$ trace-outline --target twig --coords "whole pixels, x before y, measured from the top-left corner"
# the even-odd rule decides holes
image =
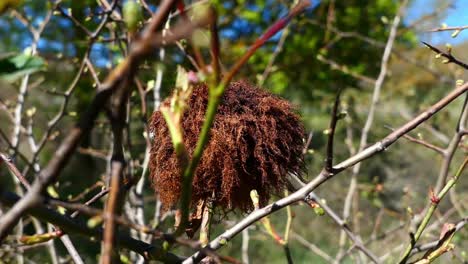
[[[306,247],[314,253],[319,256],[325,260],[330,263],[333,263],[333,258],[314,244],[311,243],[304,238],[298,234],[294,232],[291,232],[292,238],[293,238],[301,244]]]
[[[214,8],[211,14],[212,18],[211,17],[212,20],[210,24],[210,42],[212,61],[211,63],[213,71],[214,79],[214,85],[212,86],[216,86],[219,84],[220,80],[221,73],[220,70],[220,45],[217,21],[218,17],[215,9]]]
[[[106,205],[106,213],[104,233],[101,262],[107,264],[114,263],[113,258],[114,260],[113,248],[114,244],[117,240],[115,235],[117,229],[114,222],[115,218],[113,215],[120,214],[122,206],[122,202],[123,194],[121,186],[123,185],[123,180],[124,162],[121,160],[113,160],[111,165],[112,169],[110,190],[110,196],[108,201]]]
[[[375,80],[371,78],[358,73],[351,70],[348,67],[341,65],[334,61],[330,59],[325,58],[323,55],[320,54],[316,56],[317,60],[318,60],[331,66],[331,68],[353,77],[358,80],[362,81],[370,85],[375,84]]]
[[[241,248],[242,252],[242,262],[245,264],[249,264],[249,253],[248,253],[250,237],[249,236],[249,232],[248,228],[247,228],[242,231],[242,244]]]
[[[464,161],[452,179],[447,182],[442,190],[437,194],[432,193],[430,199],[431,201],[430,206],[425,215],[415,234],[413,235],[410,243],[403,254],[399,263],[406,263],[414,246],[417,242],[421,236],[427,225],[430,219],[438,206],[439,203],[447,193],[456,183],[468,162],[468,157],[466,157]]]
[[[351,241],[353,241],[354,245],[366,255],[375,263],[379,262],[377,257],[369,249],[364,246],[362,242],[358,236],[354,234],[346,222],[338,216],[338,214],[330,207],[319,198],[314,192],[310,192],[304,201],[309,204],[312,201],[320,206],[328,216],[330,216],[335,223],[342,229]],[[293,175],[289,174],[289,183],[296,189],[303,188],[306,184],[302,182],[299,178]]]
[[[150,234],[157,238],[159,238],[169,242],[187,246],[197,250],[203,250],[207,254],[211,256],[215,256],[230,262],[236,262],[232,258],[220,256],[213,251],[201,249],[199,242],[178,237],[176,237],[171,234],[164,233],[156,229],[147,226],[136,224],[121,216],[117,215],[110,216],[102,210],[94,208],[78,203],[69,203],[58,200],[51,199],[46,202],[51,205],[81,212],[86,215],[100,218],[106,220],[106,218],[113,217],[115,223],[146,234]],[[141,254],[146,258],[163,260],[167,251],[160,248],[153,248],[149,245],[147,249],[152,254]],[[169,257],[174,256],[169,253]],[[119,232],[116,236],[120,237]],[[136,252],[141,253],[137,251]]]
[[[333,173],[333,149],[335,132],[337,123],[339,119],[338,112],[338,110],[340,102],[340,96],[342,91],[343,90],[339,89],[336,95],[333,108],[332,110],[330,122],[329,127],[327,130],[328,138],[327,145],[327,149],[325,161],[325,170],[328,172]]]
[[[271,223],[269,217],[265,217],[261,219],[260,220],[267,234],[272,238],[273,238],[276,243],[282,246],[286,245],[286,243],[284,239],[280,236]],[[250,194],[254,207],[254,211],[259,209],[259,196],[256,190],[255,189],[250,192]],[[290,260],[290,256],[289,252],[287,248],[285,248],[287,257],[288,259],[288,263]]]
[[[113,251],[114,245],[117,242],[115,234],[118,229],[114,222],[114,215],[121,215],[126,191],[123,187],[124,183],[124,172],[126,165],[124,154],[124,131],[126,124],[126,120],[128,104],[129,92],[128,90],[120,90],[113,95],[110,99],[110,109],[108,109],[108,116],[111,126],[113,138],[112,147],[111,170],[109,183],[110,191],[108,201],[107,200],[105,211],[106,216],[104,223],[104,238],[101,250],[101,263],[106,264],[116,263],[118,254]],[[168,2],[167,6],[161,7],[168,9],[161,12],[168,14],[171,3]],[[129,85],[130,78],[126,80],[126,85]]]
[[[323,26],[320,21],[308,19],[307,22],[322,28],[325,30],[329,30],[337,35],[335,39],[327,44],[323,49],[330,49],[332,45],[342,39],[347,38],[355,38],[376,47],[381,48],[385,48],[386,44],[380,41],[363,35],[357,32],[350,31],[348,32],[339,30],[339,29],[332,26],[330,27]],[[398,51],[394,49],[392,53],[402,60],[418,67],[438,78],[442,78],[444,76],[438,72],[424,64],[416,60],[411,58],[405,54]],[[350,74],[354,77],[359,79],[360,75],[355,72],[349,71],[350,72],[344,72]],[[339,68],[344,67],[331,60],[328,60],[329,64],[335,64]],[[374,80],[361,75],[363,77],[364,77],[363,81],[370,81],[373,85]],[[409,25],[400,31],[400,34],[410,27]],[[351,74],[357,74],[354,76]]]
[[[60,239],[65,247],[66,248],[75,264],[84,264],[84,263],[80,255],[77,251],[75,247],[70,239],[68,235],[64,235],[60,237]]]
[[[459,117],[458,122],[455,133],[446,149],[444,149],[444,154],[442,164],[440,168],[435,189],[435,193],[439,193],[444,185],[447,179],[452,161],[459,144],[463,137],[464,128],[468,119],[468,95],[466,95],[462,110]],[[430,204],[428,204],[421,212],[420,214],[414,216],[411,222],[411,225],[414,226],[420,225],[424,217],[428,212],[430,208]]]
[[[266,67],[265,68],[263,73],[260,78],[258,82],[261,88],[267,79],[273,68],[274,63],[276,58],[280,53],[283,49],[284,44],[288,35],[289,35],[289,26],[286,26],[282,33],[277,45],[268,62]]]
[[[429,32],[433,32],[450,31],[462,31],[466,29],[468,29],[468,25],[464,26],[460,26],[444,27],[435,28],[431,30],[429,30]]]
[[[441,237],[435,247],[427,251],[422,258],[415,262],[415,264],[421,264],[432,263],[435,259],[439,257],[443,254],[453,249],[454,245],[450,243],[454,235],[456,230],[456,226],[453,224],[444,224],[443,229],[442,227]]]
[[[15,110],[15,124],[11,142],[13,150],[13,156],[16,156],[20,142],[20,137],[21,125],[25,100],[28,90],[29,79],[30,75],[26,74],[22,79],[19,91],[17,103]],[[49,10],[44,18],[38,27],[36,28],[26,19],[22,19],[18,12],[14,12],[22,22],[26,24],[33,38],[31,46],[30,56],[36,55],[37,50],[37,46],[41,36],[46,26],[49,22],[53,12],[52,10]],[[59,1],[54,6],[61,2]]]
[[[289,240],[292,223],[293,217],[291,206],[287,206],[286,208],[287,212],[287,221],[285,226],[284,237],[283,242],[284,240],[283,246],[287,258],[288,264],[292,264],[294,262],[293,261],[289,246]],[[285,196],[288,196],[289,193],[286,189],[285,194]]]
[[[421,145],[427,148],[435,151],[439,154],[444,155],[445,153],[445,151],[443,149],[428,142],[420,139],[415,138],[409,135],[405,135],[404,138],[410,141]]]
[[[22,183],[23,186],[27,189],[31,188],[30,187],[30,184],[17,168],[11,159],[11,158],[0,152],[0,160],[4,162],[13,176],[15,176],[18,181]]]
[[[313,136],[313,131],[312,131],[308,133],[308,136],[306,141],[304,145],[304,147],[302,151],[302,155],[308,154],[307,153],[307,151],[311,143]]]
[[[444,61],[444,63],[453,63],[460,66],[466,70],[468,69],[468,64],[465,63],[459,60],[452,55],[451,52],[445,52],[423,41],[422,43],[435,52],[437,53],[435,54],[440,54],[440,56],[444,57],[448,60]]]
[[[440,142],[444,144],[448,144],[450,142],[450,138],[446,135],[440,131],[430,124],[426,123],[422,124],[421,127],[425,129],[430,133],[433,134],[431,135],[440,141]],[[414,115],[402,109],[399,110],[401,116],[405,119],[407,120],[411,120],[412,119]]]
[[[449,172],[450,166],[456,151],[463,137],[466,124],[468,120],[468,93],[465,97],[465,100],[462,107],[455,133],[445,151],[444,159],[440,170],[435,189],[436,193],[440,191],[446,180]]]
[[[443,156],[445,156],[445,150],[442,148],[428,142],[424,140],[420,139],[418,139],[407,134],[407,135],[402,136],[409,141],[412,142],[419,144],[425,147],[434,151]],[[393,130],[393,128],[389,126],[384,126],[387,128],[391,130]]]
[[[55,128],[58,124],[61,119],[65,116],[67,109],[68,104],[70,100],[70,97],[78,84],[78,83],[81,78],[84,71],[85,65],[84,59],[89,55],[90,49],[89,47],[85,52],[81,65],[72,81],[63,95],[64,99],[60,108],[57,114],[48,122],[46,131],[44,132],[42,137],[38,144],[35,152],[33,152],[32,163],[38,158],[39,154],[45,146],[45,145],[49,140],[49,138]],[[30,168],[30,165],[23,170],[23,174],[27,175],[27,173]]]
[[[436,247],[439,242],[439,240],[437,240],[431,242],[419,245],[414,246],[414,247],[411,252],[410,255],[411,256],[420,252],[432,249],[432,248]],[[468,222],[468,217],[465,217],[460,220],[459,220],[455,226],[455,232],[457,232],[463,228]]]

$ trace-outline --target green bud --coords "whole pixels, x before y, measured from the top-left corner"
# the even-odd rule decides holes
[[[123,9],[123,18],[128,30],[128,31],[132,33],[136,31],[138,27],[138,25],[142,19],[142,14],[141,5],[137,2],[133,0],[129,0],[124,4]]]
[[[87,225],[90,228],[94,228],[101,224],[103,222],[103,218],[99,215],[93,217],[88,220]]]
[[[337,118],[339,120],[344,119],[347,115],[347,111],[340,111],[342,112],[338,113]]]
[[[132,263],[129,258],[125,255],[124,254],[120,254],[120,261],[125,264],[128,264]]]
[[[55,198],[59,198],[59,195],[55,188],[53,186],[49,186],[48,188],[47,186],[47,192],[51,197]]]
[[[54,238],[54,236],[49,233],[45,233],[47,234],[39,234],[31,236],[23,236],[19,238],[19,240],[22,244],[31,245],[46,242]]]
[[[314,209],[314,212],[319,216],[323,216],[325,213],[324,209],[322,207],[318,206],[317,205]]]
[[[458,29],[454,31],[451,35],[452,38],[456,38],[461,31],[462,30]]]
[[[150,91],[154,88],[155,84],[155,80],[150,80],[147,82],[146,91]]]

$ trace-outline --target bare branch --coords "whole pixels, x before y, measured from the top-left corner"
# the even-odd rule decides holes
[[[448,60],[446,61],[443,62],[445,63],[453,63],[460,66],[465,69],[468,69],[468,64],[465,63],[459,60],[452,55],[451,52],[445,52],[425,42],[422,42],[422,43],[435,52],[437,53],[435,54],[440,54],[440,56],[444,57]]]
[[[328,136],[327,146],[327,150],[325,162],[325,170],[330,173],[333,173],[333,149],[335,132],[337,123],[339,119],[338,112],[338,110],[340,102],[340,96],[342,91],[340,88],[337,93],[332,111],[331,116],[329,127],[327,130]]]

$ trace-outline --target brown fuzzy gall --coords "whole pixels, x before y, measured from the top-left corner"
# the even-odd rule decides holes
[[[287,172],[299,174],[303,167],[303,159],[302,155],[304,128],[289,102],[251,85],[244,81],[230,83],[223,96],[210,134],[210,138],[195,173],[193,181],[192,208],[196,205],[197,201],[211,199],[215,205],[227,210],[238,209],[249,212],[253,207],[249,192],[253,189],[258,191],[261,206],[267,203],[271,194],[278,193],[285,188]],[[158,193],[165,209],[175,205],[180,197],[181,187],[181,174],[166,123],[161,112],[155,111],[150,122],[150,128],[154,135],[154,143],[151,150],[150,171],[154,189]],[[205,83],[194,86],[182,123],[185,144],[190,155],[193,153],[204,119],[208,98],[208,92]],[[169,104],[168,98],[163,104]]]

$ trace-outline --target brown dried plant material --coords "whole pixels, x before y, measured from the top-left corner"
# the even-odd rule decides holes
[[[250,197],[250,192],[253,188],[258,191],[261,206],[266,204],[272,194],[279,193],[285,188],[287,172],[299,174],[304,166],[302,152],[304,136],[304,128],[290,103],[244,81],[232,82],[225,92],[217,112],[208,143],[195,173],[193,182],[192,207],[200,200],[213,199],[213,204],[225,210],[239,209],[245,212],[254,209]],[[180,197],[181,187],[181,174],[166,123],[161,112],[155,111],[150,121],[150,128],[154,135],[154,142],[151,150],[150,167],[150,175],[155,190],[159,195],[164,207],[168,208],[175,205]],[[203,122],[208,100],[208,92],[205,84],[198,84],[194,88],[182,121],[185,145],[190,155],[193,153]],[[165,100],[163,104],[168,105],[170,100]]]

